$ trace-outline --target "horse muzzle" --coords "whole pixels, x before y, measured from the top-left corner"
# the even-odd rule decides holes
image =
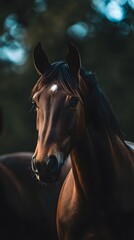
[[[61,171],[61,167],[59,165],[58,160],[55,155],[50,155],[49,157],[45,157],[45,159],[41,161],[39,161],[34,157],[32,157],[31,166],[32,164],[32,169],[34,172],[38,180],[44,183],[52,183],[57,181],[60,175]]]

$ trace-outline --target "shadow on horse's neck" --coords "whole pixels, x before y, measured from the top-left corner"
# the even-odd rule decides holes
[[[106,200],[115,201],[118,191],[120,195],[122,187],[123,189],[123,185],[127,180],[128,176],[131,178],[130,183],[133,178],[134,170],[134,162],[132,162],[132,153],[130,149],[126,146],[125,142],[120,139],[120,137],[114,133],[109,134],[109,133],[105,127],[99,128],[97,130],[92,126],[87,128],[84,134],[76,148],[71,152],[73,175],[74,175],[75,183],[77,189],[81,195],[82,191],[84,196],[92,201],[98,201],[95,203],[104,205]]]

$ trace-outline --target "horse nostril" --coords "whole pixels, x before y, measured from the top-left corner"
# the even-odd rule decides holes
[[[49,156],[46,164],[49,171],[53,172],[57,171],[58,167],[58,162],[57,158],[53,155]]]

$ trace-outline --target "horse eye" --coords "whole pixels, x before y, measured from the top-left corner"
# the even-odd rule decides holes
[[[70,105],[71,110],[75,110],[77,107],[79,100],[79,98],[77,97],[72,97],[70,100],[69,107]]]
[[[39,108],[34,100],[32,100],[32,109],[35,110],[38,108]]]

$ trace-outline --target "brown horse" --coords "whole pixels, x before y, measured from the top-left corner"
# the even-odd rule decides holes
[[[69,52],[67,56],[67,63],[63,62],[56,62],[50,65],[46,56],[40,44],[35,47],[34,54],[35,67],[41,76],[33,90],[33,99],[37,112],[37,120],[38,140],[32,163],[37,178],[44,182],[52,182],[56,181],[60,175],[61,169],[68,155],[71,156],[72,167],[64,183],[60,194],[57,211],[57,227],[59,239],[64,240],[132,240],[134,239],[134,152],[132,148],[126,144],[123,137],[112,109],[107,99],[98,85],[95,75],[90,71],[85,71],[81,66],[80,54],[75,46],[71,44],[69,46]]]

